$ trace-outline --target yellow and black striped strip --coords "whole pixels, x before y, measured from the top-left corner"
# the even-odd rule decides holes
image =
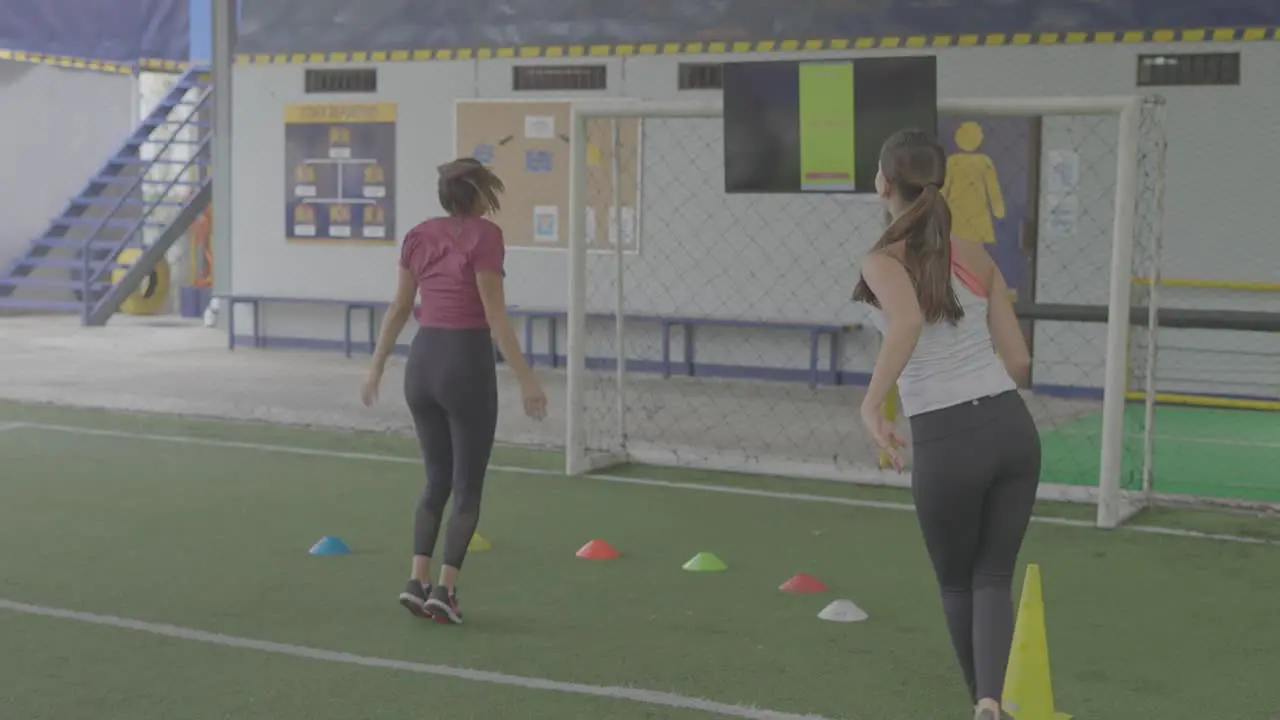
[[[1163,43],[1242,42],[1280,40],[1280,27],[1253,27],[1164,30],[1091,32],[1054,32],[923,35],[773,41],[683,42],[601,45],[567,45],[438,49],[411,49],[368,51],[269,53],[236,55],[236,63],[243,65],[441,61],[452,60],[578,58],[673,54],[759,53],[967,47]]]
[[[141,70],[167,72],[177,72],[187,69],[191,63],[184,61],[153,59],[144,58],[138,61],[138,65]]]
[[[87,58],[57,55],[17,50],[0,49],[0,61],[9,61],[118,74],[131,74],[137,70],[162,71],[177,72],[185,69],[190,64],[182,61],[155,59],[141,59],[135,62],[109,61]]]

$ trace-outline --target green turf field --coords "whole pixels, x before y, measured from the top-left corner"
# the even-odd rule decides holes
[[[470,556],[459,590],[469,624],[450,628],[413,619],[394,602],[408,569],[410,520],[423,475],[405,438],[0,404],[0,717],[27,720],[506,718],[604,719],[816,716],[862,720],[941,720],[968,717],[929,569],[905,493],[828,483],[627,467],[610,478],[565,479],[553,454],[503,449],[490,476],[481,528],[495,548]],[[1044,521],[1034,524],[1022,558],[1043,567],[1055,687],[1061,709],[1083,720],[1271,718],[1280,708],[1274,657],[1280,634],[1273,607],[1280,592],[1280,546],[1173,535],[1156,527],[1280,540],[1275,521],[1236,515],[1168,511],[1143,515],[1134,526],[1114,532]],[[822,623],[814,615],[836,596],[854,599],[871,617],[858,624]],[[786,596],[776,586],[796,572],[811,572],[832,587],[824,595]],[[577,547],[600,536],[624,552],[620,560],[594,563],[573,557]],[[680,564],[702,549],[714,552],[730,566],[724,574],[687,573]],[[306,550],[323,535],[340,535],[355,551],[344,557],[312,557]],[[1085,524],[1093,509],[1044,505],[1041,518]],[[699,712],[698,698],[720,704]]]
[[[1280,502],[1280,413],[1259,411],[1168,406],[1158,406],[1155,415],[1153,491],[1220,499]],[[1045,472],[1057,481],[1072,484],[1096,485],[1098,477],[1101,412],[1060,424],[1052,430],[1042,430]],[[1137,403],[1126,408],[1126,425],[1129,430],[1124,459],[1124,486],[1134,490],[1141,489],[1143,407]]]

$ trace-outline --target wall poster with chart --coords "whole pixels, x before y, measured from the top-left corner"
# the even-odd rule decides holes
[[[286,239],[291,242],[334,242],[377,245],[395,243],[395,213],[396,105],[392,103],[326,103],[289,105],[285,109],[286,198],[285,217]]]
[[[572,102],[566,101],[475,101],[457,101],[455,120],[455,141],[457,157],[474,157],[491,168],[505,182],[501,213],[496,217],[509,247],[564,249],[569,245],[569,176]],[[614,146],[610,119],[591,120],[588,127],[586,240],[591,251],[614,251],[620,235],[623,252],[639,252],[641,188],[641,121],[637,119],[618,119],[618,145]],[[616,152],[621,199],[619,212],[614,213],[613,162]]]

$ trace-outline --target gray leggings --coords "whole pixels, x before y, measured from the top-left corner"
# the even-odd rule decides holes
[[[414,526],[414,555],[433,556],[446,505],[452,496],[453,506],[445,536],[443,564],[461,569],[471,539],[478,525],[484,480],[495,437],[498,403],[494,348],[488,329],[463,329],[421,328],[413,341],[407,363],[404,389],[426,467],[427,483],[416,510]]]
[[[1012,642],[1014,619],[1011,585],[1018,554],[1030,520],[1039,482],[1041,447],[1038,431],[1021,397],[1015,390],[912,417],[913,463],[912,486],[919,525],[941,589],[943,607],[952,642],[973,702],[981,698],[1000,699]]]

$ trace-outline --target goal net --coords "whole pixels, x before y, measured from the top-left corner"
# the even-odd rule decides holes
[[[789,194],[726,195],[722,122],[718,104],[635,103],[575,105],[573,122],[568,377],[567,470],[572,474],[628,462],[905,486],[910,476],[887,470],[859,420],[858,408],[881,341],[862,308],[850,301],[860,259],[886,227],[883,209],[874,195]],[[1147,414],[1138,410],[1156,345],[1148,340],[1145,279],[1158,267],[1164,129],[1158,100],[1122,97],[940,102],[939,135],[950,156],[947,188],[957,235],[987,242],[1013,289],[1033,354],[1032,385],[1023,391],[1045,442],[1042,493],[1048,498],[1098,503],[1098,524],[1113,527],[1143,500]]]

